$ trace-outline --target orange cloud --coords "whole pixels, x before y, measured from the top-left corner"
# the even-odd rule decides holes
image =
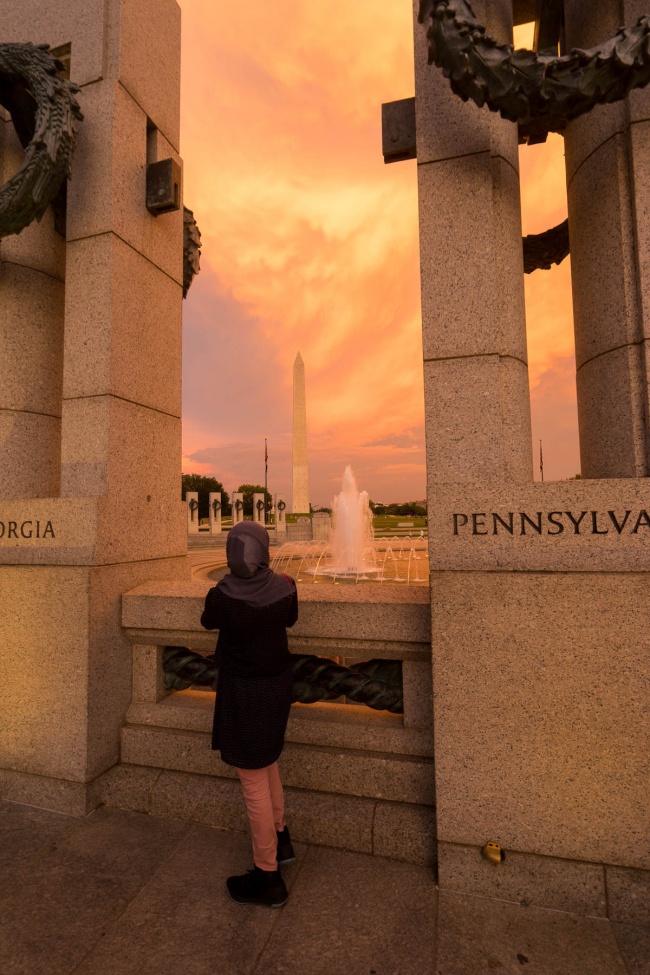
[[[544,475],[546,480],[559,479],[572,476],[580,471],[577,422],[574,345],[570,258],[548,271],[537,271],[525,277],[527,336],[533,434],[535,478],[539,479],[538,457],[539,439],[544,441]],[[567,217],[567,208],[563,137],[551,133],[546,144],[520,147],[520,168],[523,234],[540,233],[562,222]]]
[[[257,441],[271,433],[270,456],[283,459],[286,469],[275,473],[283,490],[289,489],[290,459],[285,448],[290,439],[291,369],[298,348],[306,363],[311,475],[315,499],[331,490],[347,462],[361,469],[367,442],[407,428],[422,428],[423,400],[415,163],[385,168],[381,153],[381,102],[413,93],[411,10],[405,5],[336,2],[308,4],[279,0],[272,5],[194,3],[183,3],[183,79],[182,130],[186,199],[197,215],[203,238],[202,271],[186,303],[185,467],[214,464],[234,455],[229,444]],[[218,425],[200,420],[194,368],[207,361],[214,365],[213,417],[218,398],[219,374],[225,367],[229,398],[222,401]],[[389,489],[381,471],[400,455],[387,446],[364,485],[376,496]],[[425,496],[423,459],[402,486],[393,484],[398,496]],[[258,362],[264,363],[268,377],[259,377]],[[239,390],[233,389],[232,374],[239,375]],[[221,313],[210,320],[209,304]]]
[[[353,463],[359,482],[377,501],[423,497],[426,489],[423,447],[423,396],[416,173],[414,162],[385,167],[381,155],[380,103],[413,94],[411,4],[332,0],[327,3],[278,0],[266,5],[244,0],[183,0],[182,145],[186,202],[195,212],[203,237],[202,269],[184,305],[184,469],[216,474],[231,482],[259,479],[264,436],[269,437],[270,488],[290,493],[291,383],[293,359],[299,348],[306,363],[310,471],[313,501],[328,502],[346,463]],[[532,383],[551,367],[553,356],[571,354],[560,324],[562,299],[539,272],[526,282]],[[526,149],[521,170],[530,192],[531,233],[551,225],[546,207],[558,181],[557,161],[543,161],[541,152]],[[415,431],[416,442],[399,442],[405,431]]]

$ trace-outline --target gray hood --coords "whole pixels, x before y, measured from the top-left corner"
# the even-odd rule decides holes
[[[269,535],[265,528],[258,523],[244,521],[233,527],[228,535],[226,548],[227,560],[230,573],[218,583],[219,590],[229,597],[242,600],[251,605],[259,607],[267,606],[284,598],[294,591],[294,582],[283,575],[274,573],[269,566]]]

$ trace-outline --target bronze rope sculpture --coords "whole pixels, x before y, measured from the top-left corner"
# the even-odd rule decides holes
[[[351,668],[340,666],[330,659],[309,655],[292,655],[292,666],[294,679],[293,702],[312,703],[323,700],[332,700],[342,695],[377,710],[387,710],[393,713],[403,713],[402,662],[382,659],[372,660],[358,664]],[[203,656],[183,647],[170,646],[165,648],[163,659],[166,690],[182,690],[194,685],[213,687],[218,672],[212,656]]]
[[[599,105],[623,99],[632,89],[645,86],[650,82],[650,16],[642,16],[634,26],[621,28],[614,37],[589,50],[574,49],[570,54],[560,57],[545,55],[496,42],[488,36],[466,0],[420,0],[419,20],[423,25],[430,21],[427,31],[429,64],[434,63],[449,80],[452,90],[464,100],[473,100],[480,109],[484,106],[521,125],[542,119],[547,132],[563,132],[569,122]],[[569,253],[568,221],[544,233],[523,238],[525,273],[561,262]]]
[[[75,141],[74,119],[81,121],[83,117],[76,97],[79,87],[59,75],[64,65],[50,53],[48,45],[19,44],[0,44],[0,102],[10,113],[26,153],[22,168],[0,188],[0,237],[18,234],[35,219],[40,220],[65,179],[70,177]]]

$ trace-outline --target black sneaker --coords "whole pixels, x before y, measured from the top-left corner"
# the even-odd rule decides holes
[[[288,892],[279,870],[273,871],[265,871],[255,866],[252,870],[248,870],[245,875],[229,877],[226,883],[228,892],[232,900],[241,904],[261,904],[273,907],[282,907],[288,899]]]
[[[277,838],[277,859],[278,865],[285,865],[294,862],[296,858],[294,850],[292,846],[291,840],[288,828],[285,826],[282,832],[276,832]]]

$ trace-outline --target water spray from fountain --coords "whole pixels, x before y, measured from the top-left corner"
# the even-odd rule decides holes
[[[344,472],[341,492],[333,500],[333,516],[334,522],[331,540],[332,558],[332,571],[345,576],[373,573],[377,571],[368,557],[373,551],[373,538],[372,515],[369,505],[368,493],[364,491],[359,492],[351,466],[347,465]]]
[[[427,544],[424,537],[374,540],[373,519],[367,491],[359,491],[352,469],[348,464],[344,471],[341,491],[333,500],[333,526],[329,542],[288,542],[281,547],[273,561],[272,568],[278,572],[289,572],[300,581],[302,573],[315,581],[345,582],[350,583],[397,582],[409,584],[426,584],[429,571],[421,564],[427,562]]]

